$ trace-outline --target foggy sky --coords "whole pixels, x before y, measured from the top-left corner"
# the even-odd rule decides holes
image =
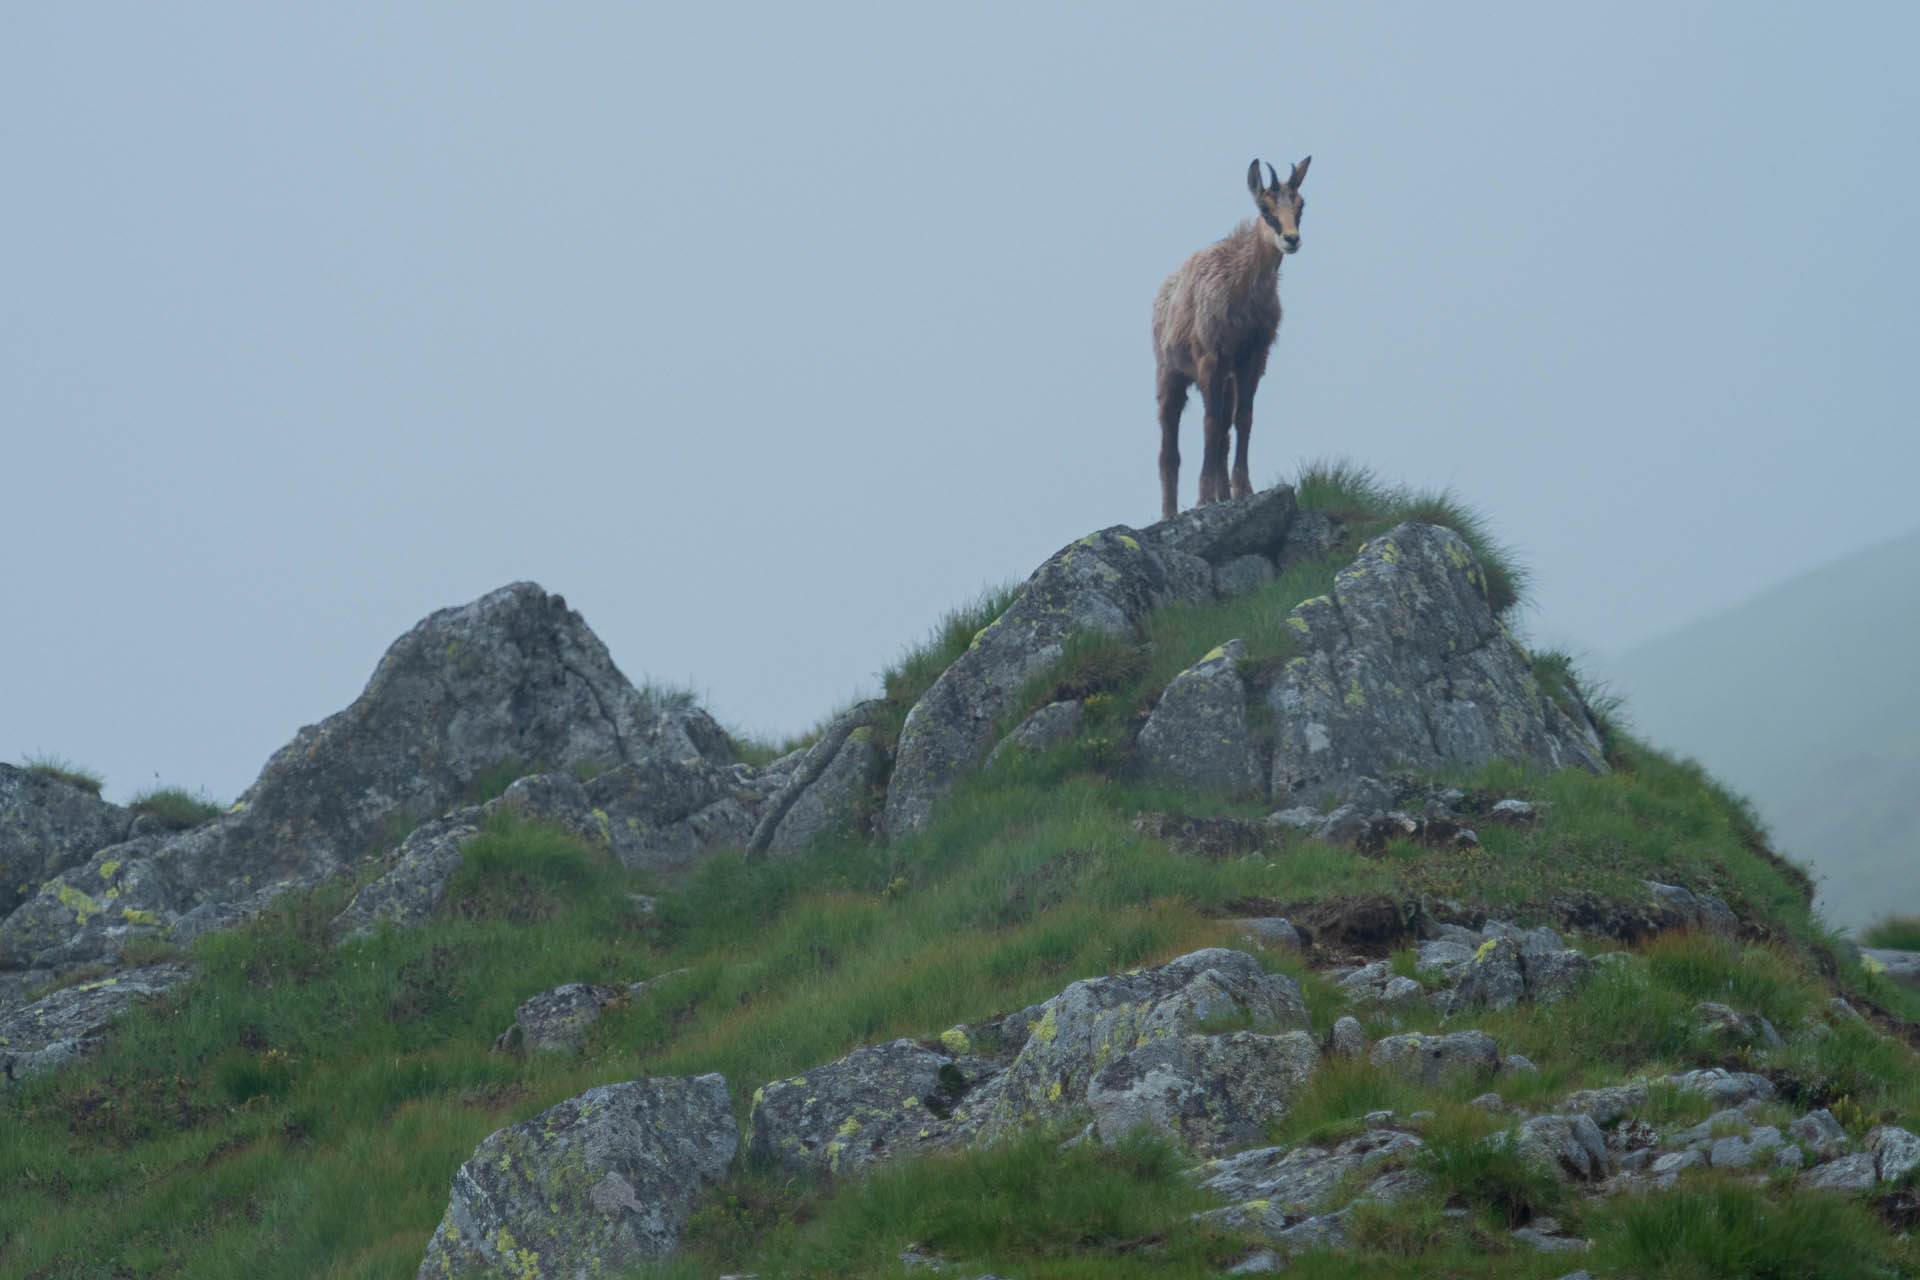
[[[349,703],[391,641],[425,614],[525,577],[567,595],[631,677],[690,684],[732,729],[785,736],[875,688],[875,674],[984,585],[1021,577],[1075,536],[1158,514],[1149,304],[1163,276],[1250,213],[1246,164],[1313,157],[1301,251],[1283,271],[1284,326],[1255,410],[1255,480],[1290,476],[1301,459],[1342,455],[1481,508],[1537,574],[1528,635],[1575,651],[1623,649],[1916,523],[1909,359],[1915,349],[1915,8],[1909,5],[1314,6],[531,6],[449,5],[15,6],[0,22],[0,395],[7,560],[0,760],[47,752],[105,773],[111,799],[163,782],[234,798],[294,730]],[[1197,484],[1198,403],[1188,409],[1183,502]]]

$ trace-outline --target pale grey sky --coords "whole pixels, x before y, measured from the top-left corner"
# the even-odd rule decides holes
[[[1915,350],[1919,8],[1909,4],[1287,5],[13,5],[0,20],[0,388],[8,610],[0,645],[0,760],[51,752],[105,773],[114,799],[161,781],[233,798],[280,743],[355,697],[388,643],[424,614],[524,577],[566,594],[632,677],[691,683],[731,727],[772,736],[801,730],[857,694],[947,609],[1094,528],[1158,515],[1148,307],[1163,275],[1248,214],[1247,161],[1313,159],[1303,246],[1281,282],[1287,316],[1255,417],[1256,480],[1335,454],[1481,507],[1538,573],[1531,635],[1577,649],[1620,649],[1916,523],[1910,360]]]

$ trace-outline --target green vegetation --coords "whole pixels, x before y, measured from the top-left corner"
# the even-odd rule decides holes
[[[1523,601],[1532,574],[1518,560],[1515,553],[1495,537],[1487,517],[1465,506],[1449,491],[1418,490],[1385,482],[1370,468],[1345,460],[1320,460],[1306,465],[1295,483],[1299,508],[1324,512],[1341,520],[1344,534],[1334,548],[1333,560],[1344,563],[1360,543],[1402,522],[1440,524],[1458,533],[1474,551],[1486,575],[1488,601],[1496,613],[1504,617]]]
[[[217,816],[223,807],[203,792],[189,792],[180,788],[155,788],[137,795],[128,805],[134,812],[151,816],[169,830],[185,830]]]
[[[50,777],[98,795],[104,784],[104,778],[89,770],[82,768],[63,758],[50,754],[40,753],[23,758],[22,767],[28,771]]]
[[[1907,915],[1885,917],[1876,921],[1865,930],[1862,939],[1865,945],[1873,948],[1920,951],[1920,916]]]
[[[801,858],[756,861],[722,850],[672,885],[622,870],[602,849],[550,828],[502,816],[468,845],[440,915],[425,927],[336,945],[329,924],[358,886],[342,883],[288,896],[246,927],[193,942],[199,978],[124,1018],[99,1055],[0,1097],[0,1275],[411,1276],[446,1206],[449,1178],[485,1136],[594,1086],[651,1074],[724,1073],[743,1122],[752,1088],[897,1036],[926,1037],[1048,998],[1074,979],[1162,961],[1204,945],[1243,945],[1228,920],[1389,893],[1529,923],[1552,919],[1573,895],[1637,900],[1651,877],[1720,895],[1753,930],[1741,939],[1682,931],[1643,940],[1561,1001],[1474,1015],[1471,1022],[1540,1069],[1494,1082],[1506,1099],[1537,1108],[1569,1091],[1703,1065],[1765,1065],[1793,1107],[1828,1105],[1856,1137],[1879,1122],[1920,1128],[1920,1075],[1902,1042],[1827,1011],[1834,993],[1890,1015],[1920,1015],[1910,995],[1848,963],[1807,907],[1796,873],[1768,855],[1748,807],[1693,766],[1645,747],[1601,711],[1614,772],[1542,774],[1502,764],[1444,780],[1478,797],[1525,797],[1539,813],[1527,826],[1484,825],[1478,849],[1439,851],[1398,843],[1372,858],[1280,830],[1259,854],[1205,861],[1134,830],[1141,811],[1250,816],[1260,808],[1138,782],[1117,766],[1132,722],[1166,682],[1227,636],[1242,635],[1254,663],[1284,658],[1279,618],[1331,582],[1332,562],[1298,567],[1240,602],[1157,614],[1146,651],[1083,638],[1026,691],[1026,706],[1069,695],[1088,702],[1082,736],[1042,754],[1014,753],[958,785],[924,831],[885,846],[844,838]],[[1706,1178],[1644,1195],[1585,1201],[1488,1138],[1509,1121],[1468,1104],[1486,1080],[1426,1090],[1358,1059],[1328,1058],[1272,1124],[1276,1143],[1334,1142],[1358,1132],[1368,1111],[1423,1112],[1425,1190],[1353,1213],[1351,1250],[1300,1254],[1288,1274],[1313,1277],[1553,1277],[1575,1267],[1512,1241],[1510,1228],[1548,1214],[1596,1243],[1576,1265],[1617,1277],[1913,1274],[1920,1256],[1858,1200]],[[1217,1276],[1259,1241],[1192,1217],[1220,1202],[1183,1176],[1184,1159],[1156,1139],[1060,1147],[1073,1126],[987,1149],[899,1162],[837,1184],[740,1167],[694,1216],[683,1256],[645,1273],[667,1280],[724,1274],[896,1277],[903,1249],[1017,1277]],[[524,998],[569,981],[629,982],[683,970],[607,1011],[582,1055],[521,1058],[490,1052]],[[1004,589],[955,614],[886,676],[885,732],[1012,596]],[[1264,951],[1261,963],[1300,980],[1317,1035],[1350,1010],[1380,1033],[1444,1029],[1434,1011],[1350,1009],[1345,992],[1297,957]],[[1726,1002],[1789,1037],[1786,1049],[1704,1035],[1688,1015],[1699,1000]],[[1303,504],[1343,512],[1385,500],[1364,472],[1322,467],[1303,482]],[[1656,1085],[1640,1117],[1666,1126],[1705,1118],[1701,1097]],[[149,940],[138,956],[174,954]]]

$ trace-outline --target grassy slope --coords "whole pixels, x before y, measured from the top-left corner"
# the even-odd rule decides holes
[[[1501,765],[1461,782],[1544,803],[1534,828],[1487,830],[1485,849],[1464,855],[1394,847],[1377,860],[1297,839],[1267,859],[1196,862],[1132,831],[1139,809],[1235,812],[1217,800],[1131,785],[1112,770],[1133,713],[1166,677],[1241,626],[1275,620],[1331,568],[1293,576],[1216,617],[1192,610],[1158,621],[1149,664],[1071,657],[1060,675],[1109,700],[1083,739],[1042,757],[1007,761],[962,785],[926,832],[883,848],[850,839],[800,860],[755,864],[723,852],[678,887],[647,883],[585,846],[538,826],[501,823],[471,848],[449,914],[426,930],[333,948],[325,930],[348,886],[287,900],[249,929],[196,942],[202,978],[125,1021],[103,1055],[0,1101],[0,1275],[411,1276],[445,1206],[449,1176],[485,1135],[594,1085],[651,1073],[724,1072],[743,1116],[752,1087],[895,1035],[924,1036],[1049,996],[1074,979],[1233,940],[1218,918],[1238,898],[1297,902],[1375,891],[1482,901],[1517,919],[1569,887],[1629,890],[1645,874],[1715,891],[1774,934],[1767,944],[1681,936],[1658,941],[1638,971],[1608,973],[1567,1004],[1484,1016],[1476,1023],[1540,1065],[1539,1097],[1652,1069],[1751,1057],[1750,1048],[1694,1041],[1680,1016],[1698,998],[1725,999],[1792,1029],[1825,1005],[1821,936],[1785,875],[1753,853],[1749,815],[1698,770],[1616,737],[1614,775],[1537,775]],[[1151,1142],[1060,1153],[1048,1134],[998,1150],[901,1165],[840,1189],[744,1170],[696,1218],[686,1257],[658,1274],[691,1277],[738,1271],[893,1276],[908,1244],[1018,1277],[1211,1274],[1247,1246],[1190,1221],[1210,1201],[1181,1180],[1173,1153]],[[1681,1193],[1585,1207],[1483,1155],[1472,1140],[1496,1122],[1455,1094],[1422,1094],[1353,1065],[1324,1069],[1272,1136],[1290,1142],[1341,1133],[1369,1108],[1434,1109],[1436,1193],[1390,1214],[1362,1214],[1358,1254],[1300,1260],[1298,1275],[1562,1275],[1568,1266],[1508,1247],[1504,1224],[1554,1209],[1600,1243],[1580,1264],[1606,1276],[1757,1274],[1846,1274],[1850,1262],[1920,1263],[1856,1202],[1706,1180]],[[1787,1053],[1815,1100],[1830,1101],[1857,1132],[1883,1114],[1920,1128],[1920,1083],[1902,1046],[1843,1026]],[[522,998],[568,980],[631,981],[685,967],[642,1000],[609,1014],[581,1059],[522,1061],[488,1052]],[[961,617],[888,693],[908,703],[981,621]],[[1318,1031],[1342,1011],[1338,992],[1289,957],[1267,957],[1304,980]],[[1915,1011],[1905,994],[1849,969],[1840,986],[1881,1005]],[[633,891],[660,893],[654,915],[633,908]],[[1472,1211],[1463,1219],[1440,1213],[1449,1190]]]

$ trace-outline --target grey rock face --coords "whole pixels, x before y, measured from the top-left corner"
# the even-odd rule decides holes
[[[1101,1068],[1139,1047],[1194,1033],[1201,1021],[1225,1015],[1247,1015],[1258,1028],[1305,1029],[1310,1025],[1298,984],[1283,975],[1269,975],[1245,952],[1209,947],[1154,968],[1079,981],[1043,1004],[1010,1068],[965,1105],[979,1120],[981,1138],[990,1142],[1034,1123],[1057,1119],[1084,1102],[1089,1082]]]
[[[1516,1005],[1527,992],[1521,966],[1521,952],[1512,938],[1495,936],[1478,947],[1461,973],[1449,1005],[1449,1010],[1456,1011],[1480,1007],[1498,1011]]]
[[[999,1070],[987,1060],[936,1052],[906,1038],[863,1048],[836,1062],[762,1087],[755,1092],[749,1124],[749,1148],[754,1158],[781,1169],[831,1174],[854,1174],[878,1161],[947,1144],[964,1134],[964,1114],[955,1113],[969,1093]]]
[[[1224,565],[1244,556],[1285,555],[1288,536],[1296,515],[1295,494],[1290,486],[1279,485],[1238,500],[1211,504],[1189,510],[1141,530],[1139,536],[1151,549],[1194,557],[1214,565]]]
[[[236,901],[319,883],[378,849],[384,833],[396,819],[438,816],[480,772],[505,762],[542,760],[557,764],[725,752],[724,736],[697,710],[655,710],[623,677],[580,617],[536,585],[522,582],[428,617],[393,644],[356,702],[318,725],[308,726],[272,757],[233,811],[168,840],[154,852],[122,867],[105,887],[84,869],[52,881],[0,927],[0,965],[24,968],[46,953],[70,962],[106,956],[115,942],[110,927],[136,920],[161,929],[200,903]]]
[[[657,757],[622,765],[596,776],[586,784],[586,795],[596,817],[603,815],[607,843],[622,866],[673,873],[689,867],[715,845],[745,845],[754,832],[760,798],[748,785],[750,772],[741,766],[728,766],[698,757],[682,758]]]
[[[1310,1078],[1320,1056],[1311,1033],[1297,1030],[1276,1035],[1238,1031],[1214,1035],[1192,1035],[1158,1040],[1142,1045],[1096,1071],[1085,1090],[1100,1138],[1112,1144],[1141,1126],[1166,1135],[1193,1152],[1211,1154],[1261,1138],[1267,1124],[1288,1114],[1289,1100]]]
[[[1143,770],[1148,777],[1236,795],[1264,795],[1264,785],[1248,725],[1245,687],[1236,667],[1246,645],[1236,638],[1217,648],[1172,680],[1140,733],[1137,748]]]
[[[1276,916],[1235,918],[1229,922],[1240,931],[1242,939],[1252,942],[1259,951],[1271,948],[1297,951],[1304,950],[1304,942],[1299,932],[1286,917]]]
[[[0,763],[0,917],[4,917],[37,891],[43,882],[84,862],[94,851],[129,839],[135,815],[131,811],[104,801],[90,791],[36,771]]]
[[[1514,1134],[1495,1134],[1488,1140],[1499,1147],[1511,1140],[1525,1158],[1551,1170],[1559,1179],[1592,1182],[1608,1176],[1611,1168],[1604,1135],[1597,1124],[1585,1113],[1536,1116],[1523,1122]]]
[[[1840,1153],[1848,1141],[1845,1132],[1827,1108],[1821,1108],[1792,1121],[1787,1128],[1788,1136],[1808,1147],[1818,1158],[1831,1158]]]
[[[769,806],[747,847],[750,854],[763,847],[769,857],[791,856],[804,852],[815,840],[852,830],[886,761],[870,727],[862,722],[841,735],[838,745],[827,751],[833,735],[823,738],[807,756],[792,781]],[[788,800],[784,811],[774,816],[780,801]]]
[[[1715,1168],[1744,1168],[1766,1159],[1782,1145],[1783,1140],[1779,1130],[1771,1125],[1751,1128],[1745,1135],[1731,1135],[1712,1140],[1708,1150],[1709,1163]]]
[[[1070,633],[1089,630],[1133,639],[1146,612],[1163,604],[1207,601],[1215,595],[1212,566],[1246,554],[1271,554],[1279,549],[1293,510],[1293,491],[1283,486],[1242,500],[1199,508],[1140,532],[1120,525],[1090,535],[1059,551],[1028,578],[1016,600],[928,690],[910,712],[901,733],[888,791],[886,825],[895,837],[924,827],[937,799],[977,765],[991,745],[994,725],[1013,708],[1025,682],[1059,658]]]
[[[1395,1160],[1406,1159],[1425,1145],[1417,1136],[1394,1129],[1376,1129],[1329,1148],[1307,1146],[1256,1148],[1204,1162],[1187,1175],[1209,1190],[1235,1201],[1268,1200],[1285,1212],[1301,1214],[1327,1206],[1329,1194],[1354,1170],[1369,1170]]]
[[[1843,1191],[1860,1191],[1872,1187],[1878,1179],[1876,1156],[1872,1153],[1862,1152],[1836,1158],[1815,1167],[1799,1177],[1798,1186]]]
[[[515,1023],[495,1044],[497,1050],[517,1049],[526,1053],[575,1053],[584,1047],[592,1028],[606,1008],[627,999],[628,989],[618,985],[575,982],[563,985],[530,998],[517,1006]]]
[[[1383,1037],[1374,1044],[1369,1058],[1375,1065],[1429,1086],[1438,1086],[1465,1077],[1492,1074],[1498,1069],[1500,1058],[1496,1042],[1482,1031],[1468,1030],[1445,1035],[1409,1033]]]
[[[482,815],[478,806],[466,806],[440,819],[421,824],[389,856],[390,869],[361,888],[333,923],[336,933],[348,939],[368,935],[383,922],[400,929],[416,928],[431,918],[441,905],[448,884],[461,865],[463,847],[479,833]]]
[[[1764,1076],[1747,1072],[1731,1072],[1722,1068],[1704,1068],[1673,1075],[1666,1079],[1677,1088],[1702,1093],[1712,1101],[1724,1107],[1737,1107],[1751,1100],[1770,1101],[1775,1095],[1774,1085]]]
[[[1539,1003],[1551,1003],[1569,996],[1593,974],[1596,965],[1591,957],[1573,948],[1521,953],[1520,961],[1528,996]]]
[[[1366,965],[1339,979],[1338,983],[1353,999],[1390,1006],[1409,1004],[1420,999],[1426,991],[1418,981],[1393,973],[1387,962],[1381,961]]]
[[[1223,596],[1239,595],[1255,590],[1273,581],[1277,575],[1273,563],[1263,555],[1248,555],[1235,558],[1217,566],[1214,576],[1216,589]]]
[[[1547,769],[1574,766],[1605,772],[1596,728],[1584,718],[1578,723],[1540,690],[1523,655],[1486,604],[1483,573],[1464,541],[1447,529],[1409,523],[1370,541],[1337,577],[1333,594],[1303,603],[1286,619],[1302,649],[1269,692],[1277,734],[1271,794],[1275,804],[1312,803],[1327,793],[1342,794],[1363,778],[1403,769],[1472,768],[1500,757],[1525,761]]]
[[[1338,1056],[1356,1057],[1366,1050],[1367,1042],[1364,1027],[1357,1019],[1349,1015],[1343,1015],[1335,1021],[1331,1031],[1331,1051]]]
[[[1731,934],[1737,932],[1738,920],[1724,901],[1711,895],[1692,891],[1683,887],[1649,880],[1644,882],[1664,915],[1663,927],[1670,927],[1674,924],[1692,924],[1716,932]]]
[[[739,1145],[723,1079],[716,1074],[690,1078],[657,1078],[598,1087],[485,1139],[454,1176],[449,1206],[418,1271],[419,1277],[510,1274],[543,1280],[617,1274],[671,1253],[703,1190],[725,1174]]]
[[[95,1037],[119,1014],[138,1000],[163,993],[194,975],[193,966],[177,963],[164,963],[131,970],[57,990],[32,1003],[0,1015],[0,1078],[15,1080],[57,1068],[85,1054]]]
[[[991,763],[1009,750],[1021,750],[1032,753],[1042,752],[1059,743],[1072,739],[1079,731],[1084,718],[1083,706],[1079,700],[1065,700],[1051,703],[1033,712],[993,748],[987,760]]]
[[[1920,1165],[1920,1137],[1901,1127],[1883,1125],[1870,1130],[1863,1141],[1863,1149],[1876,1155],[1878,1180],[1885,1182],[1897,1181]]]

